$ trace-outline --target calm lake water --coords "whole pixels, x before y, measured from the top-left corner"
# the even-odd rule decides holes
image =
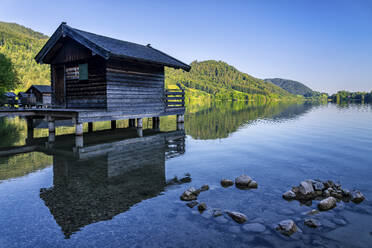
[[[136,138],[136,132],[127,128],[127,122],[121,120],[116,131],[105,130],[110,123],[98,123],[94,134],[85,134],[85,148],[80,150],[73,149],[74,139],[70,134],[74,131],[72,127],[57,128],[57,140],[52,148],[45,145],[47,130],[42,128],[45,123],[36,123],[35,140],[27,142],[33,148],[31,152],[0,158],[0,247],[240,247],[372,247],[372,140],[372,105],[346,105],[276,104],[257,106],[241,103],[223,103],[203,107],[191,105],[185,118],[185,131],[176,131],[175,118],[162,118],[160,132],[149,129],[144,130],[144,138]],[[317,200],[308,206],[295,201],[288,202],[282,199],[282,193],[306,179],[338,180],[344,188],[359,190],[368,198],[360,204],[339,202],[335,209],[315,215],[322,225],[315,230],[304,226],[305,212],[316,208]],[[198,201],[206,203],[209,209],[233,210],[243,213],[249,218],[246,223],[262,223],[266,229],[259,233],[250,232],[227,216],[211,217],[209,210],[200,215],[196,207],[192,209],[179,199],[183,191],[192,186],[199,187],[207,183],[211,189],[200,194]],[[0,123],[0,147],[21,146],[26,144],[26,122],[20,118],[1,118]],[[244,173],[258,181],[258,189],[240,190],[234,187],[222,188],[219,181],[224,178],[233,179]],[[275,224],[284,219],[293,219],[302,231],[288,238],[284,237],[274,230]],[[189,174],[192,181],[179,180]],[[150,127],[151,123],[144,122],[144,127]]]

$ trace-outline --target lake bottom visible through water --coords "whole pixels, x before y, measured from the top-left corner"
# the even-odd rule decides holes
[[[0,158],[0,247],[275,247],[372,247],[372,241],[372,115],[372,106],[367,104],[334,105],[292,104],[276,104],[257,106],[239,103],[213,105],[188,112],[185,118],[185,130],[176,130],[175,118],[161,118],[160,132],[145,128],[143,138],[135,137],[135,130],[129,130],[125,121],[119,123],[116,131],[105,130],[109,123],[98,124],[93,134],[84,134],[88,141],[83,149],[77,153],[72,150],[73,137],[63,134],[72,132],[67,128],[57,128],[57,139],[54,147],[46,149],[44,141],[47,132],[44,128],[35,130],[36,142],[40,143],[35,151]],[[366,199],[359,204],[338,200],[336,208],[308,216],[309,211],[317,209],[318,200],[304,202],[283,200],[282,194],[306,179],[332,180],[341,184],[342,188],[361,191]],[[27,131],[25,120],[17,117],[0,119],[0,133],[4,134],[0,143],[2,148],[24,145]],[[206,184],[210,189],[200,193],[196,201],[206,203],[207,209],[200,214],[197,207],[190,208],[179,196],[190,187],[199,188]],[[248,175],[258,183],[258,188],[242,190],[234,186],[223,188],[219,182],[223,179],[234,179],[243,174]],[[300,230],[288,237],[280,234],[275,228],[280,221],[292,219]],[[240,225],[227,215],[225,211],[234,211],[245,214],[247,221]],[[320,225],[316,228],[310,228],[303,223],[308,218],[314,218]],[[223,214],[216,217],[212,216],[219,211]]]

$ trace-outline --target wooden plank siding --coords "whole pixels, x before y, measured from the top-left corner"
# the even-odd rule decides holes
[[[119,59],[110,59],[107,64],[106,74],[107,84],[107,109],[112,110],[123,110],[129,113],[152,113],[161,112],[165,110],[164,95],[164,67],[140,63],[130,62],[123,61]]]
[[[88,65],[88,80],[70,79],[65,79],[66,85],[66,94],[67,108],[107,108],[107,104],[106,89],[107,86],[106,81],[106,72],[105,67],[106,61],[98,57],[92,57],[91,59],[77,63],[72,63],[65,66],[68,67],[73,67],[86,62]]]
[[[53,102],[55,106],[70,108],[107,108],[106,97],[106,60],[97,55],[93,55],[91,51],[77,42],[66,36],[59,41],[60,45],[58,45],[59,49],[52,53],[53,59],[51,63],[52,71],[52,91],[55,98],[61,98],[61,93],[64,97],[65,104],[59,104],[63,100],[54,99]],[[66,77],[66,69],[79,66],[79,64],[83,64],[88,63],[88,80],[70,79]],[[63,68],[65,74],[56,77],[55,68]]]

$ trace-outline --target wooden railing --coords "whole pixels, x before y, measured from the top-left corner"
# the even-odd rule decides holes
[[[167,89],[165,92],[165,104],[167,109],[182,108],[186,107],[185,106],[185,90],[181,87],[179,86],[180,89]]]

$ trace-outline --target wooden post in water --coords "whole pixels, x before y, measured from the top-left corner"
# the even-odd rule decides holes
[[[143,137],[143,119],[141,118],[137,118],[137,134],[139,137]]]
[[[88,132],[91,133],[93,132],[93,122],[88,122]]]
[[[184,123],[184,115],[177,115],[177,123]]]
[[[48,142],[51,143],[55,142],[55,121],[53,117],[49,116],[47,117],[49,133],[48,138]]]
[[[30,140],[34,138],[34,132],[33,119],[32,117],[28,117],[26,118],[27,124],[27,140]]]
[[[135,126],[135,119],[129,119],[129,128],[134,128]]]
[[[158,117],[153,117],[152,120],[152,127],[154,130],[158,130],[160,125],[160,118]]]
[[[74,124],[75,122],[75,147],[79,148],[82,147],[83,147],[83,123],[78,123],[75,119]]]
[[[141,118],[137,118],[137,128],[142,128],[143,126],[143,119]]]
[[[184,123],[177,123],[177,130],[184,130]]]
[[[116,129],[116,120],[112,120],[111,123],[111,128],[112,130]]]

